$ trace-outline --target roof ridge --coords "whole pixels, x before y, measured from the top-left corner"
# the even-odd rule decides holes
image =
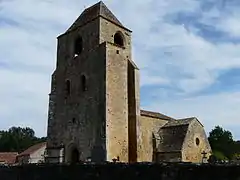
[[[94,4],[89,6],[90,7],[85,8],[83,12],[84,12],[93,8],[99,5],[100,5],[100,8],[98,9],[101,9],[101,5],[102,3],[105,4],[101,1],[98,2]]]
[[[116,17],[109,8],[105,5],[103,1],[99,1],[99,2],[93,5],[88,7],[87,9],[86,7],[74,22],[67,30],[65,33],[71,31],[77,27],[79,27],[94,19],[98,17],[103,17],[109,21],[118,25],[124,28],[124,27],[122,24]]]
[[[102,1],[99,2],[100,6],[100,10],[99,8],[100,12],[102,11],[102,6],[106,6],[105,5]]]
[[[157,112],[145,110],[140,110],[140,114],[143,115],[157,118],[165,120],[175,120],[175,119],[164,114]]]
[[[163,128],[167,128],[179,126],[185,126],[185,125],[189,126],[189,125],[192,121],[193,119],[182,120],[176,119],[177,120],[167,121],[169,122],[162,127]]]
[[[190,117],[182,118],[176,119],[179,120],[183,120],[194,119],[198,119],[196,117],[192,116]]]
[[[32,153],[36,152],[38,149],[44,147],[46,144],[46,142],[41,142],[37,143],[31,146],[19,154],[17,155],[20,156]],[[36,148],[37,147],[39,148]]]

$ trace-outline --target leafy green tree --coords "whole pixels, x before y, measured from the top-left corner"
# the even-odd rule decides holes
[[[219,126],[217,126],[209,133],[209,137],[208,139],[210,144],[213,151],[217,153],[215,155],[221,159],[225,157],[229,158],[227,159],[232,159],[233,156],[236,151],[236,147],[237,147],[235,142],[233,139],[232,133],[230,131],[226,130],[225,130]]]
[[[7,131],[0,131],[0,152],[19,152],[19,153],[25,150],[29,147],[37,143],[41,142],[46,141],[46,139],[45,137],[41,138],[36,137],[35,134],[34,130],[28,127],[24,128],[18,127],[12,127]]]
[[[228,160],[228,159],[222,152],[218,151],[213,151],[213,155],[218,159],[216,160]]]

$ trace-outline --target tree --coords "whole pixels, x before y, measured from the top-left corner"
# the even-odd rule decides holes
[[[232,133],[229,131],[225,130],[219,126],[217,126],[209,133],[209,137],[208,139],[210,144],[213,151],[214,152],[212,153],[217,152],[215,156],[220,158],[221,159],[225,157],[229,158],[227,159],[232,159],[234,152],[235,154],[236,148],[236,144],[234,140],[233,139]]]
[[[216,160],[228,160],[228,159],[222,152],[218,151],[213,151],[213,155],[218,159]]]
[[[37,143],[41,142],[46,141],[46,138],[39,138],[35,136],[35,134],[34,130],[28,127],[23,128],[19,127],[12,127],[7,131],[0,131],[0,152],[19,152],[19,153],[25,150],[29,147]]]

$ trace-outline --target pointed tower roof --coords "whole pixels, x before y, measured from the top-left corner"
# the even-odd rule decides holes
[[[126,29],[121,23],[114,15],[106,6],[102,1],[101,1],[84,10],[82,13],[72,25],[66,32],[72,31],[74,29],[85,24],[86,23],[98,17],[102,17],[110,21],[115,24],[124,28],[125,29]]]

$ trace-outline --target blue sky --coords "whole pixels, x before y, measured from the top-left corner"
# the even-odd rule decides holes
[[[240,139],[240,122],[239,117],[240,105],[240,0],[163,0],[159,1],[147,0],[130,1],[126,0],[106,0],[105,3],[125,26],[133,30],[133,59],[141,70],[141,108],[149,110],[158,111],[177,118],[195,116],[203,123],[208,133],[216,124],[231,131],[236,139]],[[56,37],[66,30],[85,8],[97,2],[93,0],[40,0],[0,0],[0,74],[1,78],[0,85],[0,129],[6,129],[14,125],[19,126],[29,126],[33,128],[38,136],[45,136],[47,124],[48,96],[50,89],[50,77],[56,63]]]

